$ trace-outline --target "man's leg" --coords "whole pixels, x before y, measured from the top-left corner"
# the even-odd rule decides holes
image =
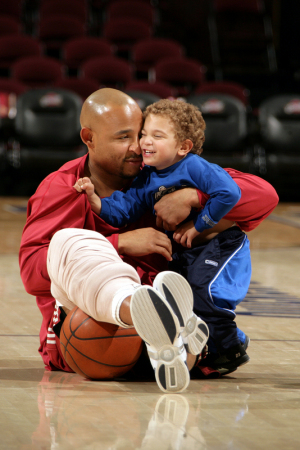
[[[123,262],[108,240],[98,233],[88,230],[64,229],[56,233],[53,237],[48,250],[48,270],[52,283],[51,290],[52,294],[65,308],[72,309],[75,305],[97,320],[116,324],[122,326],[134,326],[137,330],[144,321],[146,325],[141,326],[139,333],[144,340],[148,342],[148,338],[153,336],[144,331],[149,320],[153,320],[153,326],[161,337],[159,343],[155,343],[155,348],[160,351],[164,345],[169,345],[170,349],[176,354],[178,348],[182,348],[185,355],[182,359],[181,368],[185,371],[186,362],[191,368],[195,359],[194,354],[187,357],[180,336],[180,329],[177,318],[164,298],[149,286],[144,289],[140,286],[139,278],[135,270],[130,266]],[[185,374],[185,378],[180,385],[170,387],[174,391],[183,390],[189,382],[189,376]],[[150,307],[148,312],[139,305],[145,298]],[[172,338],[165,338],[170,328],[174,327],[175,323],[175,332]],[[158,307],[152,308],[149,297],[155,297]],[[161,317],[157,312],[161,308],[168,312],[166,316]],[[134,298],[135,311],[132,315],[132,293]],[[168,385],[165,390],[169,390]]]

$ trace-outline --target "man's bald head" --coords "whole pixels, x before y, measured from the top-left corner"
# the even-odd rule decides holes
[[[140,109],[136,102],[132,98],[126,94],[118,90],[110,88],[104,88],[98,90],[93,93],[87,98],[83,104],[81,112],[80,121],[82,128],[86,127],[87,128],[93,129],[95,121],[99,121],[104,113],[111,111],[115,107],[122,107],[132,109]]]

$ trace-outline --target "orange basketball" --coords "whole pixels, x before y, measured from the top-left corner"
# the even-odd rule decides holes
[[[76,306],[67,316],[61,329],[60,338],[61,349],[65,360],[73,371],[84,377],[97,380],[104,379],[110,379],[121,376],[131,369],[137,361],[141,353],[143,342],[136,332],[134,328],[125,329],[112,324],[97,321],[90,317]]]

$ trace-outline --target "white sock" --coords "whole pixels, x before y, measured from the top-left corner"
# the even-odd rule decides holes
[[[121,305],[124,300],[129,296],[133,295],[133,294],[137,288],[141,287],[141,285],[137,283],[134,283],[130,285],[127,285],[119,289],[115,294],[112,301],[112,313],[115,320],[118,325],[124,328],[131,328],[134,326],[132,325],[128,325],[121,321],[119,314]]]

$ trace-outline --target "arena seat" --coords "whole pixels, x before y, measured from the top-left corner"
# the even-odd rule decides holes
[[[174,97],[175,95],[175,91],[171,86],[166,83],[162,82],[151,82],[144,80],[133,80],[126,85],[126,90],[148,92],[153,94],[161,98],[165,98]]]
[[[127,17],[132,18],[136,18],[143,21],[152,28],[154,26],[155,16],[155,11],[153,7],[149,4],[151,3],[141,2],[138,0],[117,0],[113,2],[108,4],[105,11],[106,15],[106,20],[109,21],[116,18],[122,18]]]
[[[0,68],[7,72],[5,75],[9,72],[10,68],[15,61],[22,57],[33,56],[38,56],[42,54],[41,45],[38,40],[30,36],[25,35],[21,34],[14,34],[0,37]]]
[[[74,17],[70,17],[63,14],[57,14],[41,18],[38,24],[38,37],[39,39],[45,47],[47,56],[61,57],[61,48],[66,41],[72,38],[86,35],[86,30],[84,24],[78,19]]]
[[[259,153],[257,156],[256,162],[259,172],[263,172],[264,176],[277,189],[284,194],[288,195],[289,201],[292,201],[295,190],[299,188],[300,158],[300,94],[282,94],[280,95],[275,95],[263,101],[259,107],[258,113],[261,141],[258,147]]]
[[[64,78],[57,81],[53,86],[69,90],[77,94],[84,100],[92,93],[99,89],[99,85],[97,81],[86,77],[82,78],[72,77]]]
[[[246,107],[240,100],[233,96],[217,93],[208,93],[204,94],[196,94],[187,97],[187,101],[198,107],[202,113],[206,123],[205,140],[203,147],[204,151],[202,156],[210,162],[215,163],[223,167],[231,167],[235,169],[247,172],[251,171],[253,162],[252,155],[252,149],[247,147],[247,135],[248,131]]]
[[[102,57],[95,57],[88,60],[81,66],[80,71],[81,75],[92,79],[96,80],[100,87],[110,87],[120,89],[124,88],[127,83],[132,79],[132,68],[130,64],[125,60],[117,57],[111,56],[106,56]]]
[[[206,82],[202,85],[196,89],[195,94],[212,93],[220,93],[228,95],[232,95],[232,96],[237,98],[244,103],[245,107],[249,105],[249,99],[250,91],[244,86],[239,83],[234,82],[230,81],[213,81],[209,82]]]
[[[168,57],[182,57],[184,54],[184,50],[182,45],[177,41],[172,39],[152,37],[152,38],[147,39],[139,41],[132,47],[132,60],[134,63],[136,68],[136,72],[140,73],[144,73],[148,74],[149,69],[155,66],[155,65],[160,59]]]
[[[142,20],[135,18],[125,17],[120,18],[115,18],[108,21],[104,24],[103,29],[103,37],[111,42],[116,46],[118,56],[124,56],[128,57],[133,45],[140,40],[150,38],[152,35],[152,28]]]
[[[57,15],[61,15],[61,16],[65,15],[69,17],[74,17],[84,24],[86,24],[87,19],[88,15],[88,11],[86,3],[78,0],[48,0],[41,3],[39,10],[40,18],[41,20],[50,16]]]
[[[23,0],[1,0],[0,5],[0,14],[3,14],[8,15],[18,20],[22,19],[21,18],[22,8],[22,4]]]
[[[31,88],[46,87],[53,85],[56,81],[62,77],[64,73],[64,67],[61,62],[53,58],[45,56],[33,56],[21,58],[13,64],[11,70],[13,79],[14,79],[22,83]]]
[[[80,115],[82,103],[82,99],[75,93],[63,89],[55,88],[38,89],[30,90],[19,96],[17,102],[17,113],[15,121],[15,125],[16,137],[10,148],[8,148],[8,162],[16,168],[33,170],[38,169],[42,174],[46,175],[52,171],[58,169],[61,165],[69,160],[76,158],[85,154],[86,150],[80,139]]]
[[[180,57],[169,57],[157,62],[154,67],[149,73],[149,80],[152,81],[152,80],[165,82],[172,86],[176,91],[176,96],[186,96],[192,94],[198,87],[204,83],[206,68],[198,61],[192,58]]]
[[[113,56],[113,48],[110,42],[102,38],[87,36],[83,36],[68,40],[64,45],[62,52],[62,59],[66,65],[70,70],[78,69],[85,61],[93,57],[104,56]]]
[[[149,92],[136,90],[130,90],[125,89],[124,92],[134,99],[137,103],[141,109],[143,111],[146,107],[155,102],[159,100],[160,100],[161,97]]]
[[[21,28],[22,28],[21,24],[18,20],[11,16],[2,14],[0,16],[0,36],[12,35],[13,34],[18,34],[21,32]]]

